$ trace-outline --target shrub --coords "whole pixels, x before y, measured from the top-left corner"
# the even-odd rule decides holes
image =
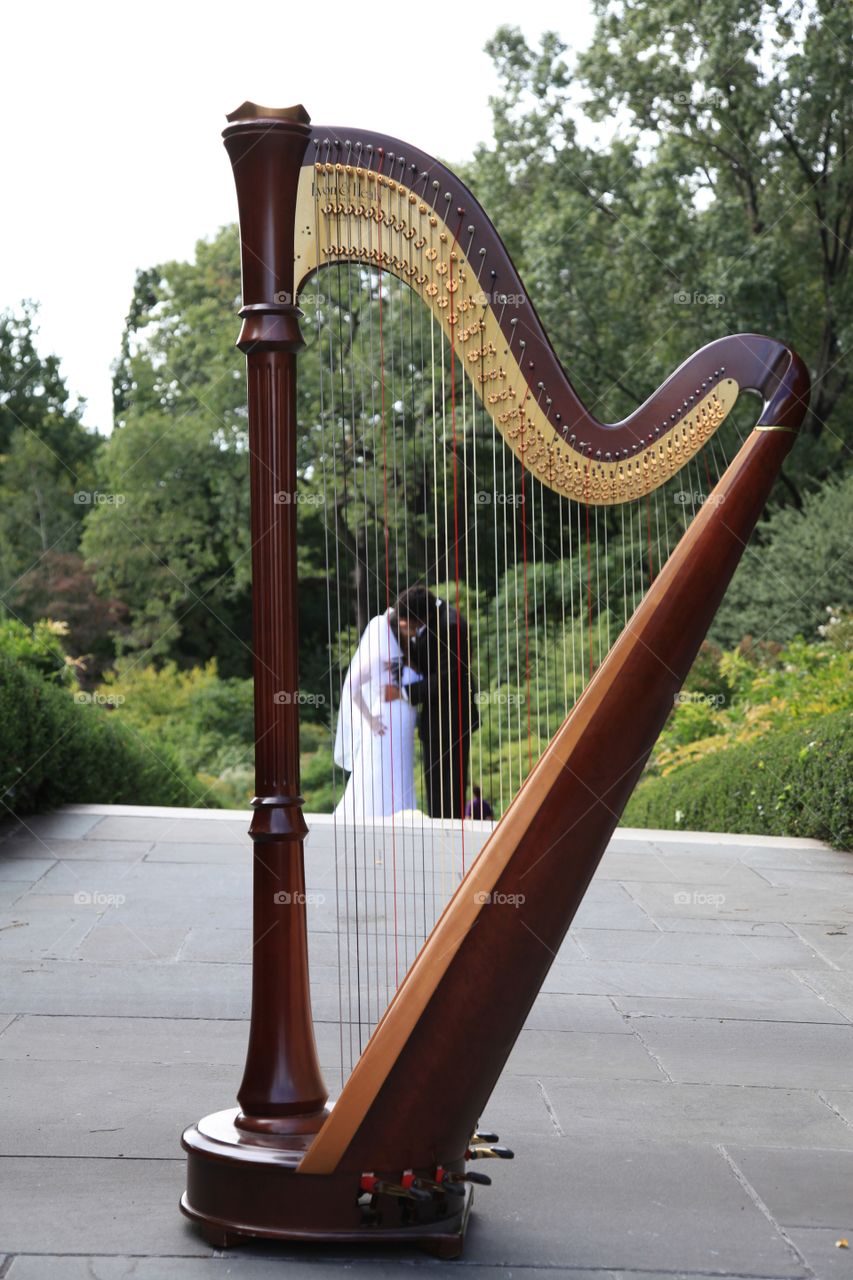
[[[813,639],[820,623],[825,622],[827,605],[853,609],[853,545],[849,536],[853,509],[853,472],[837,483],[828,483],[819,491],[805,497],[802,511],[787,507],[776,512],[758,531],[759,546],[752,542],[729,588],[711,631],[712,638],[725,645],[735,645],[745,633],[786,643],[799,634]]]
[[[28,661],[16,660],[0,645],[0,798],[5,813],[24,814],[68,803],[128,803],[174,805],[215,804],[183,768],[168,747],[156,744],[116,721],[112,712],[92,702],[76,700],[85,696],[62,687]]]
[[[99,692],[116,703],[116,715],[126,724],[169,746],[188,771],[215,778],[227,771],[251,769],[253,734],[253,692],[251,679],[220,678],[215,658],[204,666],[181,670],[171,661],[159,668],[123,658],[107,676]]]
[[[853,713],[846,709],[802,720],[790,729],[776,729],[759,738],[727,748],[664,776],[644,778],[626,808],[623,821],[630,826],[818,838],[840,848],[853,848]]]
[[[78,684],[77,663],[65,653],[61,639],[68,634],[68,626],[65,622],[46,619],[37,622],[31,627],[14,618],[0,616],[0,654],[36,673],[50,683],[76,688]]]

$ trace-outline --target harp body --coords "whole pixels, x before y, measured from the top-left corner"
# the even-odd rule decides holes
[[[187,1129],[188,1187],[181,1207],[216,1244],[241,1236],[312,1240],[407,1240],[447,1257],[458,1254],[470,1204],[466,1157],[490,1155],[492,1144],[471,1135],[680,689],[802,421],[808,401],[808,377],[800,359],[782,343],[752,334],[723,338],[693,355],[631,416],[615,424],[598,423],[577,397],[529,304],[521,317],[505,300],[524,288],[486,214],[454,175],[423,153],[379,135],[312,128],[302,108],[274,112],[245,103],[224,133],[237,184],[243,254],[243,326],[238,344],[247,355],[252,482],[257,793],[250,831],[255,847],[253,1008],[248,1056],[238,1110],[220,1112]],[[274,495],[295,490],[295,368],[301,339],[295,297],[310,275],[342,259],[397,276],[417,292],[450,343],[452,376],[466,377],[524,472],[567,498],[591,507],[645,497],[667,481],[710,439],[742,391],[756,391],[764,401],[759,421],[680,541],[471,867],[414,961],[331,1110],[317,1062],[308,995],[305,909],[292,906],[284,927],[272,904],[276,891],[304,897],[302,812],[298,776],[298,702],[275,700],[276,690],[297,690],[295,508]]]

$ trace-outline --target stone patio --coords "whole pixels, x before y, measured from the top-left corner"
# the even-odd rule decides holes
[[[279,1248],[259,1244],[216,1253],[199,1238],[177,1210],[185,1175],[179,1135],[188,1122],[233,1104],[245,1051],[250,973],[250,876],[247,814],[77,806],[5,827],[0,836],[0,1053],[4,1120],[0,1145],[0,1276],[18,1280],[196,1280],[351,1274],[357,1277],[472,1272],[478,1276],[621,1277],[853,1277],[853,857],[808,841],[622,830],[616,835],[483,1118],[516,1152],[515,1163],[489,1167],[495,1185],[479,1189],[463,1261],[439,1264],[422,1254]],[[340,1078],[329,969],[319,964],[314,989],[321,1059],[332,1089]],[[307,848],[308,888],[329,883],[333,847],[328,820],[316,823]]]

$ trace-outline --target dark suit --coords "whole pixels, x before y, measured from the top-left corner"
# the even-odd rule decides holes
[[[405,692],[410,703],[418,708],[418,730],[423,748],[427,810],[431,817],[462,818],[467,787],[471,733],[479,726],[469,656],[468,627],[463,617],[443,602],[439,602],[430,620],[410,642],[409,663],[423,678],[406,686]]]

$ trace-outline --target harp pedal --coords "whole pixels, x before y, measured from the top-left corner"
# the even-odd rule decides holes
[[[480,1159],[490,1158],[505,1159],[514,1159],[514,1152],[506,1146],[498,1145],[489,1145],[484,1143],[472,1145],[466,1153],[465,1158],[472,1161]]]
[[[397,1198],[425,1202],[431,1200],[431,1192],[421,1187],[412,1170],[403,1172],[400,1185],[377,1178],[372,1172],[362,1173],[360,1181],[360,1190],[362,1194],[377,1195],[389,1195]]]
[[[419,1178],[419,1184],[441,1194],[464,1195],[464,1188],[453,1174],[449,1173],[444,1167],[439,1165],[436,1169],[434,1179]]]
[[[464,1173],[447,1175],[452,1181],[460,1184],[467,1183],[476,1185],[489,1186],[493,1185],[491,1177],[483,1173],[476,1171],[467,1171]]]

